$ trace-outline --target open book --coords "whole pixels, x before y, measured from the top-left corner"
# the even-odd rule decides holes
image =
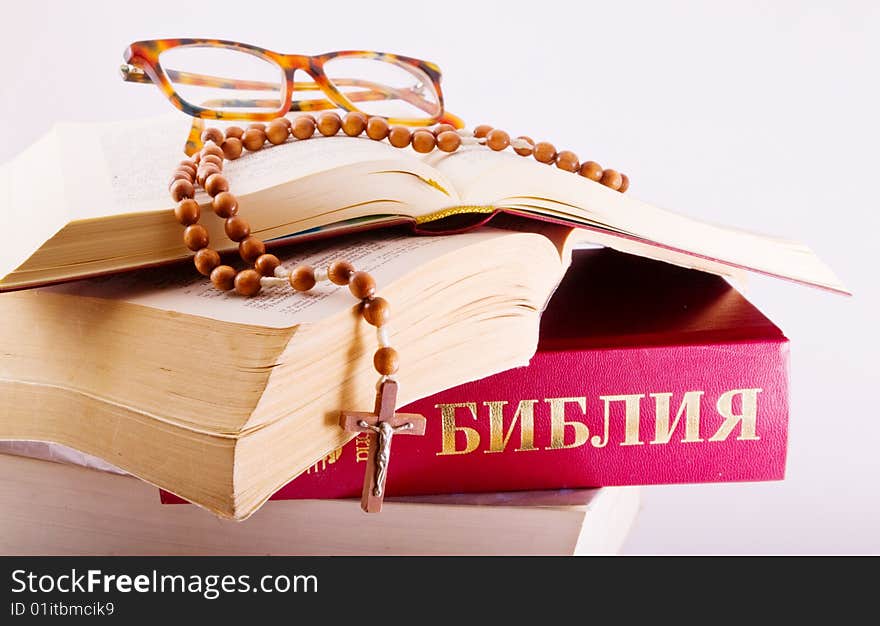
[[[580,227],[591,242],[681,265],[727,275],[746,269],[845,293],[845,287],[805,245],[712,225],[650,205],[586,179],[528,159],[475,146],[450,154],[437,152],[424,156],[367,139],[342,136],[298,141],[246,155],[224,168],[255,235],[275,243],[402,223],[427,231],[459,228],[463,222],[475,224],[500,211]],[[15,234],[0,247],[0,291],[170,262],[188,257],[167,190],[167,178],[180,157],[179,143],[190,120],[177,116],[144,121],[102,124],[60,125],[20,156],[0,168],[0,224]],[[209,230],[213,247],[223,251],[235,247],[224,235],[222,219],[212,219],[209,209],[203,223]],[[209,198],[204,195],[196,198],[207,207]]]
[[[171,268],[156,268],[0,294],[0,342],[4,352],[0,367],[0,439],[58,442],[103,459],[132,474],[226,517],[247,518],[275,491],[354,435],[338,427],[339,410],[370,410],[374,403],[376,375],[372,365],[376,329],[363,321],[346,287],[323,285],[304,295],[279,286],[265,289],[259,298],[247,299],[215,290],[187,264]],[[539,233],[493,228],[442,237],[413,237],[390,229],[277,251],[288,269],[303,261],[318,267],[342,255],[373,275],[392,306],[390,340],[401,351],[400,405],[471,380],[527,363],[537,346],[539,314],[566,270],[577,230],[538,222]]]

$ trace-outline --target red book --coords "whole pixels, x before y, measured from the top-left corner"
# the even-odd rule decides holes
[[[788,341],[779,329],[722,278],[604,249],[575,252],[572,266],[542,316],[539,348],[529,365],[455,387],[400,409],[428,417],[425,437],[395,437],[386,488],[388,495],[404,495],[570,488],[597,486],[775,480],[784,478],[788,413]],[[278,491],[273,499],[360,497],[367,451],[365,437],[360,435]],[[163,494],[163,502],[179,501],[174,496]]]

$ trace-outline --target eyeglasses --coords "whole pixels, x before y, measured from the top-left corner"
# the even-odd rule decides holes
[[[124,53],[126,64],[120,67],[124,81],[156,84],[176,108],[194,117],[185,152],[190,155],[200,148],[204,119],[268,121],[294,111],[316,111],[339,109],[388,118],[389,123],[422,126],[443,122],[459,128],[464,126],[461,119],[444,111],[440,69],[433,63],[399,55],[365,51],[342,51],[313,56],[281,54],[243,43],[209,39],[164,39],[133,42]],[[297,69],[312,80],[294,80]]]

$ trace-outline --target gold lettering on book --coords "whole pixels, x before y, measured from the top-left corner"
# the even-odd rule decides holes
[[[552,450],[578,447],[586,443],[589,436],[589,430],[586,424],[580,421],[566,421],[565,408],[567,404],[577,404],[582,414],[586,414],[586,397],[569,397],[565,398],[549,398],[544,400],[550,405],[551,443],[545,450]],[[565,444],[567,426],[571,428],[574,434],[573,442]]]
[[[514,451],[528,451],[537,450],[534,444],[534,408],[538,401],[539,400],[522,400],[518,404],[507,432],[504,432],[504,407],[509,403],[505,401],[492,401],[483,403],[489,410],[490,434],[490,447],[483,453],[496,453],[504,451],[518,421],[520,425],[520,445]]]
[[[673,393],[650,393],[655,402],[655,435],[650,444],[665,444],[669,442],[678,425],[683,413],[685,417],[685,437],[679,441],[683,443],[700,442],[705,441],[700,436],[700,414],[703,391],[687,391],[684,396],[673,421],[670,425],[670,405]]]
[[[355,438],[355,445],[356,463],[365,463],[369,460],[370,448],[370,440],[369,433],[364,432],[358,434]]]
[[[630,394],[626,395],[617,395],[599,396],[604,404],[604,416],[606,429],[610,421],[611,405],[612,402],[624,402],[624,440],[619,444],[622,446],[643,445],[645,443],[640,440],[640,403],[642,398],[644,398],[644,394]]]
[[[440,409],[441,413],[442,439],[442,450],[436,455],[458,455],[471,453],[479,446],[480,438],[478,431],[471,427],[465,426],[457,426],[456,421],[456,409],[465,408],[469,410],[472,418],[477,422],[477,406],[475,402],[466,402],[464,403],[440,404],[434,406]],[[457,450],[457,432],[462,432],[465,437],[465,446],[463,450]]]
[[[737,440],[758,440],[759,438],[756,432],[757,410],[757,394],[763,390],[759,388],[736,389],[725,392],[717,399],[716,408],[719,414],[725,420],[714,435],[708,441],[722,441],[726,439],[737,425],[740,424],[740,433]],[[734,413],[734,401],[738,396],[740,400],[740,410],[739,414]]]
[[[439,404],[442,444],[438,456],[469,454],[479,449],[484,435],[489,444],[483,444],[483,453],[499,453],[507,451],[518,427],[520,444],[512,451],[559,450],[581,447],[589,441],[593,448],[604,448],[612,439],[621,446],[660,445],[671,443],[673,436],[682,443],[715,442],[726,440],[738,426],[737,440],[757,440],[758,396],[762,388],[728,390],[720,395],[714,405],[722,421],[714,435],[704,440],[701,431],[704,390],[684,391],[673,418],[672,411],[675,395],[670,392],[648,393],[654,405],[653,439],[647,442],[641,439],[642,400],[647,394],[600,395],[601,405],[587,413],[588,396],[546,398],[542,401],[530,399],[518,400],[509,422],[505,424],[505,413],[510,414],[510,401],[498,400]],[[457,419],[462,419],[474,426],[458,424]],[[471,418],[462,417],[460,408]],[[543,419],[549,412],[549,422]],[[651,415],[644,415],[648,422]]]

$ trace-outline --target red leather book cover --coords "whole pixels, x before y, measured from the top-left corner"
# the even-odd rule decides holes
[[[788,341],[779,329],[722,278],[604,249],[575,251],[572,266],[542,316],[539,348],[529,365],[455,387],[399,409],[426,415],[428,425],[425,437],[395,437],[386,487],[388,495],[403,495],[571,488],[597,486],[775,480],[784,478],[788,414]],[[360,497],[367,449],[360,435],[278,491],[273,499]],[[169,494],[163,494],[163,502],[180,501]]]

